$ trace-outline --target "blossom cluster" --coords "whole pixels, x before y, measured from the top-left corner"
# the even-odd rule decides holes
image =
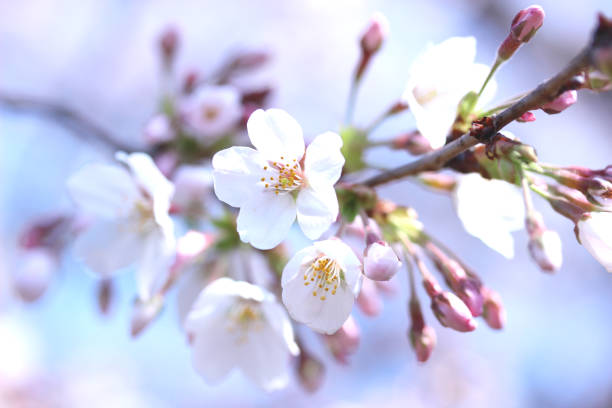
[[[476,62],[476,38],[454,37],[425,49],[407,70],[406,83],[389,109],[369,127],[354,125],[352,115],[360,82],[389,35],[388,21],[377,13],[360,37],[360,56],[353,75],[345,123],[338,129],[305,137],[303,128],[286,110],[266,107],[269,88],[241,90],[233,80],[263,65],[267,55],[247,52],[231,59],[208,79],[193,71],[177,82],[175,62],[180,39],[176,30],[165,31],[159,42],[164,86],[159,109],[142,130],[146,148],[141,152],[118,152],[108,163],[90,163],[77,170],[67,181],[67,190],[77,209],[74,214],[53,216],[31,224],[20,239],[24,260],[17,273],[17,289],[27,301],[40,297],[60,263],[60,253],[72,243],[72,254],[101,281],[98,297],[101,310],[106,312],[113,298],[112,281],[119,271],[133,273],[137,286],[131,322],[132,336],[141,334],[161,312],[172,290],[176,292],[181,325],[192,351],[193,367],[207,382],[218,383],[234,368],[267,391],[285,387],[290,380],[291,360],[300,383],[311,392],[319,387],[325,369],[298,327],[303,325],[317,333],[335,360],[346,365],[359,346],[360,332],[356,312],[372,318],[380,313],[385,295],[398,295],[396,276],[404,271],[410,286],[408,298],[408,339],[419,362],[428,361],[437,341],[434,326],[426,322],[420,297],[427,296],[432,313],[442,327],[461,332],[474,331],[480,317],[491,329],[503,329],[507,317],[499,293],[485,285],[483,278],[424,226],[415,209],[379,198],[375,189],[363,182],[369,171],[364,152],[378,144],[368,139],[375,126],[389,117],[410,112],[417,128],[384,143],[388,148],[404,150],[427,159],[514,102],[490,105],[497,89],[493,74],[541,28],[545,12],[537,5],[519,11],[491,66]],[[534,192],[575,225],[576,238],[608,272],[612,272],[612,166],[600,170],[540,163],[534,149],[509,132],[496,130],[491,138],[447,162],[442,170],[424,171],[412,176],[417,183],[448,195],[466,232],[510,260],[516,252],[512,233],[525,229],[529,238],[528,251],[541,270],[551,273],[562,267],[562,245],[558,234],[547,228],[530,195]],[[536,119],[535,110],[556,115],[577,102],[577,90],[584,89],[600,92],[611,88],[605,50],[599,46],[591,64],[583,68],[572,82],[546,101],[522,113],[516,120],[525,123]],[[294,251],[296,241],[309,243]]]

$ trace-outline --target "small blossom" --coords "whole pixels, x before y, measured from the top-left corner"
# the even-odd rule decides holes
[[[47,289],[59,266],[59,261],[55,253],[45,248],[39,247],[24,251],[17,266],[14,281],[15,288],[20,297],[27,302],[31,302],[35,301],[41,297]]]
[[[192,359],[195,370],[209,383],[219,383],[234,367],[238,367],[249,379],[267,391],[282,388],[289,382],[289,358],[299,354],[299,348],[295,342],[291,323],[285,311],[272,294],[257,286],[244,282],[223,278],[216,280],[205,288],[199,296],[187,318],[185,327],[188,334],[192,339]]]
[[[164,177],[148,155],[141,153],[126,154],[118,152],[117,159],[126,164],[129,170],[116,165],[91,164],[85,166],[71,177],[67,183],[68,191],[75,202],[84,212],[93,217],[93,224],[76,239],[75,252],[95,273],[104,278],[111,276],[118,270],[138,263],[137,278],[139,296],[143,300],[148,299],[164,283],[174,258],[174,249],[175,243],[173,223],[168,213],[174,188],[170,182]]]
[[[597,261],[603,265],[608,272],[612,272],[612,213],[606,212],[594,212],[585,214],[577,223],[578,237],[581,243],[591,254]]]
[[[333,334],[343,325],[352,310],[353,304],[358,293],[361,279],[361,263],[349,246],[336,239],[315,242],[312,246],[299,250],[285,266],[282,275],[282,299],[291,317],[297,321],[305,324],[320,333]]]
[[[411,67],[409,80],[403,96],[415,118],[418,130],[429,142],[432,148],[437,149],[444,145],[447,137],[457,116],[458,104],[469,91],[476,91],[480,88],[488,74],[490,68],[485,65],[474,63],[476,51],[476,40],[472,37],[453,37],[435,46],[431,47],[424,53],[418,57]],[[496,84],[492,79],[479,99],[479,104],[482,105],[490,101],[496,91]]]
[[[213,138],[219,137],[232,130],[238,123],[241,117],[242,111],[240,99],[240,93],[234,87],[227,85],[220,86],[204,85],[196,89],[182,101],[180,108],[183,121],[188,130],[192,132],[199,141],[206,144],[211,142]]]
[[[278,109],[256,110],[248,120],[247,126],[250,139],[257,150],[246,147],[233,147],[216,153],[212,161],[215,193],[220,200],[234,207],[241,207],[237,222],[237,229],[241,239],[259,249],[269,249],[275,247],[286,237],[297,215],[297,221],[305,235],[311,239],[318,239],[337,218],[339,208],[334,186],[340,176],[344,161],[341,151],[342,140],[337,134],[329,132],[317,136],[304,152],[304,142],[300,125],[286,112]]]
[[[505,326],[506,320],[506,312],[499,294],[487,288],[486,287],[483,291],[485,299],[483,312],[483,316],[488,326],[493,329],[500,330]]]
[[[378,241],[369,245],[365,250],[364,265],[364,274],[370,279],[377,281],[386,281],[392,278],[398,271],[401,268],[402,264],[392,247],[387,243],[383,241]]]
[[[530,111],[528,111],[521,115],[517,120],[519,122],[523,123],[532,122],[536,120],[536,116]]]
[[[477,174],[473,173],[459,178],[454,194],[454,203],[458,216],[467,232],[478,238],[488,246],[509,259],[514,257],[514,242],[511,232],[523,229],[525,215],[522,194],[518,188],[508,183],[498,180],[487,180]]]
[[[148,121],[143,131],[143,140],[149,145],[155,145],[168,142],[174,139],[175,135],[174,129],[172,127],[170,120],[166,114],[158,114]]]
[[[569,90],[564,92],[552,101],[545,104],[540,107],[540,109],[549,114],[556,114],[562,112],[570,106],[577,102],[577,91],[573,90]]]
[[[332,354],[337,361],[342,364],[348,364],[348,358],[357,351],[360,341],[361,336],[359,327],[351,314],[349,316],[339,329],[335,333],[327,335],[325,337],[326,342]]]
[[[562,242],[557,232],[546,229],[547,230],[540,231],[532,236],[528,244],[528,248],[532,258],[544,272],[553,272],[561,268],[563,258],[562,253]]]

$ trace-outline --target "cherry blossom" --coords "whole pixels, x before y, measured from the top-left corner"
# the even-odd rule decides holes
[[[289,357],[299,355],[299,348],[295,342],[291,323],[283,307],[278,303],[273,295],[260,287],[241,281],[237,281],[227,278],[219,278],[209,285],[202,291],[188,316],[185,324],[186,330],[191,340],[193,365],[195,369],[207,382],[218,383],[235,367],[239,368],[249,379],[267,391],[284,387],[289,379]]]
[[[603,265],[608,272],[612,272],[612,213],[606,212],[594,212],[585,215],[577,224],[578,236],[582,244],[591,254],[595,259]]]
[[[72,198],[79,208],[93,218],[92,225],[76,239],[75,246],[76,255],[84,261],[90,269],[101,277],[109,277],[119,269],[138,263],[137,275],[138,291],[140,299],[147,300],[163,284],[173,260],[175,243],[173,223],[168,213],[174,187],[161,173],[149,156],[143,153],[117,153],[116,158],[126,166],[103,164],[88,164],[71,176],[67,183],[68,190]]]
[[[237,229],[242,241],[260,249],[270,249],[279,244],[286,236],[296,218],[304,234],[311,239],[318,239],[337,218],[339,208],[334,186],[340,176],[344,160],[341,151],[342,141],[339,135],[329,132],[317,136],[305,151],[301,126],[287,113],[278,109],[256,110],[250,117],[247,124],[250,140],[256,149],[245,147],[234,147],[217,152],[212,159],[215,194],[220,200],[234,207],[241,207],[237,220]]]
[[[474,63],[476,51],[476,40],[472,37],[452,37],[439,44],[432,46],[417,58],[410,70],[410,74],[403,98],[407,102],[416,121],[416,125],[419,131],[430,143],[432,148],[436,149],[444,145],[448,134],[457,116],[458,105],[462,98],[470,91],[478,91],[487,76],[490,68],[486,65]],[[479,100],[481,105],[492,99],[496,89],[496,85],[494,81],[490,81]]]
[[[362,264],[349,246],[337,239],[330,239],[316,242],[312,245],[297,252],[286,265],[282,274],[282,299],[291,317],[297,321],[305,324],[320,333],[333,334],[341,327],[348,317],[352,309],[355,298],[359,292],[362,275]]]

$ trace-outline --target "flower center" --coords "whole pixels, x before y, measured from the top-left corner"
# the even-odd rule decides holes
[[[413,93],[418,103],[423,106],[435,99],[438,94],[437,90],[435,88],[419,87],[414,87]]]
[[[232,306],[229,310],[227,330],[234,335],[236,342],[240,344],[246,342],[248,339],[248,333],[253,330],[258,330],[262,328],[264,323],[264,318],[259,308],[257,303],[253,301],[244,300],[238,302]]]
[[[213,121],[219,116],[220,112],[218,108],[214,106],[207,106],[202,110],[202,114],[203,118],[207,121]]]
[[[135,205],[135,226],[139,233],[145,234],[149,232],[156,225],[154,216],[152,203],[149,200],[139,199]]]
[[[281,193],[289,193],[302,187],[304,183],[304,176],[300,165],[297,161],[297,159],[288,160],[283,156],[281,156],[279,161],[273,161],[269,162],[269,165],[263,167],[263,169],[266,173],[266,177],[262,177],[260,180],[263,185],[265,190],[273,192],[277,195]]]
[[[343,278],[343,274],[341,269],[337,262],[326,256],[321,256],[310,265],[305,271],[303,277],[305,286],[313,285],[313,296],[319,296],[320,300],[325,301],[328,294],[335,295],[338,288],[338,286]]]

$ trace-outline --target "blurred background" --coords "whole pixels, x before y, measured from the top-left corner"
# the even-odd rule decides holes
[[[362,328],[362,343],[348,366],[337,365],[320,346],[313,351],[327,363],[326,383],[316,394],[308,394],[294,381],[287,389],[266,395],[236,371],[219,386],[209,387],[192,369],[189,350],[178,323],[175,303],[171,300],[161,317],[135,341],[129,334],[129,317],[134,287],[129,273],[118,278],[118,297],[109,316],[99,316],[95,297],[96,281],[67,255],[59,277],[36,304],[24,304],[12,292],[10,276],[16,261],[16,235],[32,217],[72,207],[64,188],[65,179],[85,162],[110,159],[111,150],[85,141],[63,127],[39,117],[1,109],[0,118],[0,407],[13,402],[14,406],[109,407],[293,406],[356,407],[612,407],[612,278],[576,241],[571,223],[549,210],[545,202],[535,201],[550,228],[560,232],[564,245],[564,266],[555,276],[545,275],[528,259],[526,233],[516,233],[516,258],[510,262],[465,233],[448,198],[425,190],[407,181],[381,188],[381,196],[415,207],[425,225],[479,272],[488,285],[501,293],[508,312],[508,325],[499,333],[483,325],[468,335],[443,329],[428,311],[425,319],[438,330],[438,344],[428,364],[418,365],[408,342],[407,287],[405,276],[397,276],[399,292],[385,303],[383,314],[374,320],[355,313]],[[412,59],[430,42],[437,43],[451,36],[474,35],[478,40],[477,62],[491,63],[515,13],[531,3],[522,1],[296,1],[119,1],[71,0],[18,2],[4,0],[0,2],[0,92],[32,96],[60,102],[77,109],[128,145],[142,144],[142,127],[156,110],[161,87],[157,45],[158,34],[170,23],[179,30],[182,42],[176,66],[180,73],[196,67],[205,75],[215,69],[226,54],[243,48],[270,51],[272,62],[248,80],[273,86],[272,106],[285,109],[301,123],[307,137],[338,128],[344,111],[351,74],[358,55],[358,37],[373,12],[380,11],[389,18],[391,34],[366,75],[356,108],[356,123],[366,125],[401,95]],[[531,88],[560,69],[587,42],[598,10],[612,15],[612,4],[607,0],[585,0],[578,2],[540,1],[546,12],[544,27],[498,73],[497,103]],[[537,113],[537,122],[511,125],[508,129],[536,148],[542,161],[600,168],[612,163],[612,95],[579,92],[579,102],[559,116]],[[383,139],[414,129],[411,116],[403,113],[377,129],[375,137]],[[412,159],[406,153],[372,152],[371,161],[400,164]]]

